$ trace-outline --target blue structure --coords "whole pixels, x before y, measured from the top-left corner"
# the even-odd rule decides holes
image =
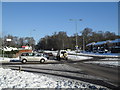
[[[102,42],[98,42],[93,45],[102,45],[107,43],[107,41],[100,41]]]
[[[120,39],[116,39],[110,42],[111,43],[120,43]]]
[[[95,44],[95,42],[87,44],[86,47],[87,50],[90,51],[94,51],[94,48],[97,52],[98,51],[102,50],[105,51],[103,50],[110,51],[113,53],[120,53],[120,39],[116,39],[114,40],[110,40],[97,42]]]

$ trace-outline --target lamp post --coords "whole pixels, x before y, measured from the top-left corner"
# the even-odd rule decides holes
[[[83,54],[85,50],[85,39],[84,41],[85,38],[83,34]]]
[[[79,33],[82,33],[82,49],[84,53],[85,50],[85,36],[83,32],[83,31]]]
[[[76,47],[75,45],[77,51],[78,49],[78,39],[77,26],[77,21],[82,21],[82,19],[69,19],[70,21],[74,21],[75,23],[76,36]]]

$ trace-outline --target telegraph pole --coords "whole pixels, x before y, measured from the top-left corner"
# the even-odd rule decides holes
[[[76,45],[75,46],[77,51],[78,49],[78,39],[77,26],[77,21],[82,21],[82,19],[70,19],[70,21],[74,21],[75,22],[75,26],[76,36]]]

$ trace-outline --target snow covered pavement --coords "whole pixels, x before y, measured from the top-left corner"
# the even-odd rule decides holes
[[[82,81],[69,79],[67,78],[54,77],[52,75],[52,77],[48,75],[42,74],[35,74],[27,72],[22,71],[20,72],[16,70],[6,69],[0,68],[0,87],[3,88],[83,88],[94,89],[98,89],[102,88],[107,89],[107,88],[93,84],[84,82]]]
[[[87,52],[81,53],[77,53],[74,51],[69,51],[68,54],[72,54],[76,55],[74,54],[81,55],[93,56],[106,57],[120,57],[120,54],[118,53],[99,53]]]

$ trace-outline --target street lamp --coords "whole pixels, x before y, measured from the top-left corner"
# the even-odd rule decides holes
[[[82,42],[83,44],[82,45],[83,49],[82,49],[84,53],[85,49],[85,36],[83,32],[84,31],[80,32],[81,34],[82,32]]]
[[[83,34],[83,54],[85,50],[85,38]]]
[[[78,49],[78,40],[77,36],[78,38],[77,27],[77,21],[82,21],[82,19],[69,19],[70,21],[74,21],[75,23],[76,36],[76,47],[75,45],[76,49],[77,51]]]

